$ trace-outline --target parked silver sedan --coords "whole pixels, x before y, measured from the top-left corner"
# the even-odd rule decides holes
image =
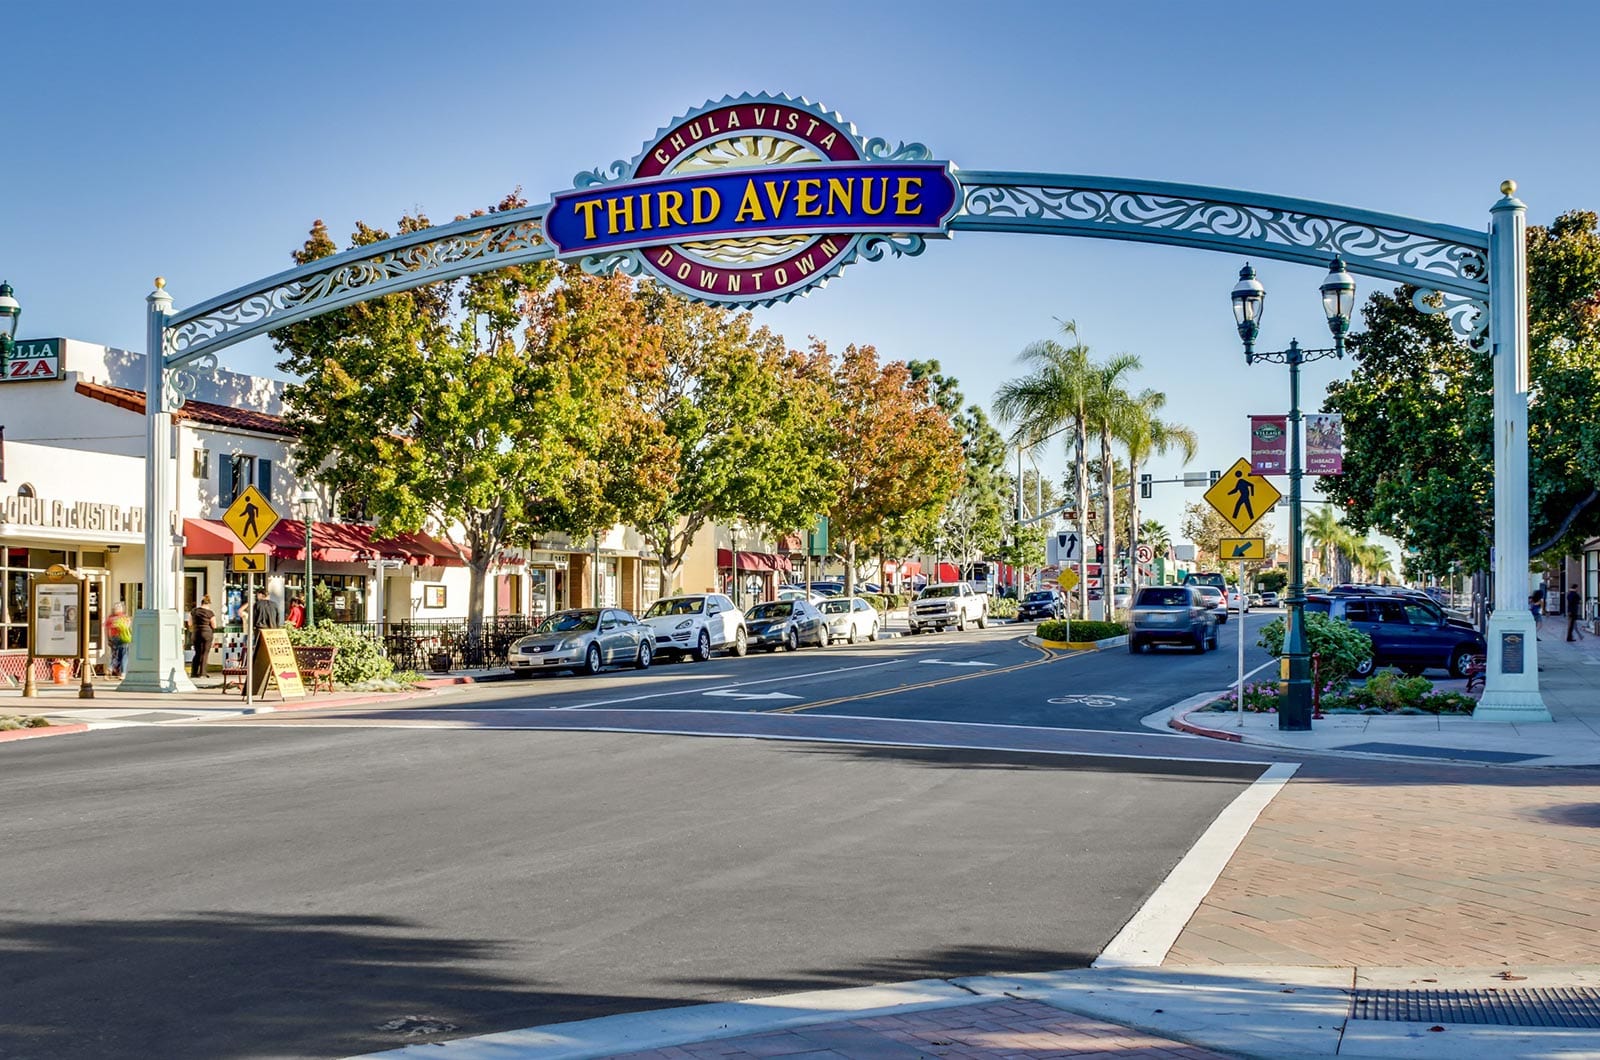
[[[795,652],[803,643],[811,643],[824,648],[828,641],[828,629],[822,615],[814,605],[802,600],[783,600],[756,604],[746,611],[745,620],[750,647],[774,651],[780,648]]]
[[[555,613],[539,624],[532,633],[513,644],[508,654],[508,664],[515,675],[524,677],[540,670],[580,670],[593,675],[608,665],[629,665],[641,669],[650,667],[654,654],[654,636],[650,627],[641,623],[628,611],[616,608],[567,610]]]
[[[816,604],[827,622],[827,634],[829,641],[843,639],[852,645],[863,639],[877,641],[879,634],[880,620],[878,612],[871,603],[858,597],[836,596]]]

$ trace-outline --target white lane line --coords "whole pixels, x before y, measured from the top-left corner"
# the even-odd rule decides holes
[[[1257,818],[1300,766],[1296,763],[1274,764],[1227,806],[1147,901],[1092,964],[1092,968],[1142,968],[1159,966],[1240,845]]]
[[[682,695],[687,691],[703,693],[709,691],[730,690],[782,682],[790,682],[815,677],[866,670],[899,664],[906,660],[895,659],[883,662],[804,673],[751,681],[732,682],[713,689],[678,690],[596,701],[549,708],[556,710],[577,710]]]
[[[743,692],[735,690],[708,690],[702,692],[703,695],[713,697],[730,698],[740,700],[801,700],[802,696],[779,692],[755,693]]]
[[[995,663],[976,661],[949,661],[938,659],[926,659],[918,661],[925,665],[938,665],[954,667],[994,667],[999,665]]]

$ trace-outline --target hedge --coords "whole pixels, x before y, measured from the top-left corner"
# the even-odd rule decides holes
[[[1127,628],[1124,623],[1114,622],[1079,620],[1045,620],[1038,624],[1036,634],[1040,639],[1061,642],[1090,642],[1126,635]]]

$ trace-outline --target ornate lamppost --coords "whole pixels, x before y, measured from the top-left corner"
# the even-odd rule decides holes
[[[1265,290],[1248,263],[1241,270],[1231,297],[1238,332],[1243,342],[1247,364],[1260,360],[1288,364],[1290,372],[1290,451],[1289,536],[1290,562],[1284,654],[1288,660],[1288,679],[1278,717],[1280,730],[1310,731],[1312,696],[1308,648],[1304,628],[1304,592],[1301,513],[1302,464],[1299,374],[1301,364],[1331,356],[1342,358],[1353,311],[1356,286],[1341,257],[1335,257],[1320,288],[1325,316],[1335,344],[1330,348],[1302,349],[1294,338],[1286,351],[1260,352],[1254,348],[1264,307]]]
[[[308,629],[314,625],[314,595],[312,581],[312,564],[313,530],[312,521],[316,511],[317,495],[309,486],[302,486],[296,497],[296,504],[299,510],[304,528],[304,543],[305,563],[304,586],[305,614],[304,624]]]
[[[20,315],[20,305],[14,296],[13,288],[8,283],[0,282],[0,377],[5,374],[14,351],[14,338]]]

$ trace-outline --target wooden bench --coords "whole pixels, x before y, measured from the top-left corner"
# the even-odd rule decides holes
[[[1463,669],[1466,680],[1466,691],[1470,694],[1475,683],[1480,685],[1484,683],[1486,667],[1486,656],[1480,655],[1474,655],[1466,657]]]
[[[332,672],[333,665],[338,649],[332,646],[297,646],[293,648],[297,667],[310,692],[315,693],[324,685],[329,693],[334,692]]]
[[[226,694],[231,684],[240,688],[242,695],[248,671],[242,664],[235,666],[230,666],[225,663],[221,669],[222,679],[221,691]]]

